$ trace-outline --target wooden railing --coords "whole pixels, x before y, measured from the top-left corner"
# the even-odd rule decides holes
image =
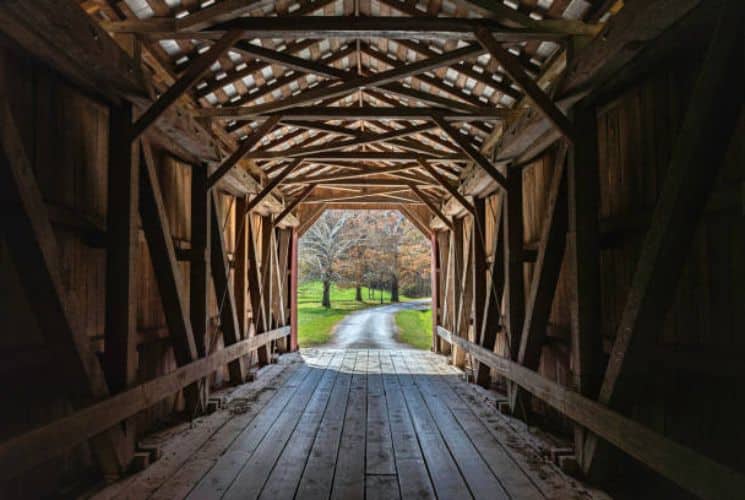
[[[653,470],[687,490],[703,498],[741,498],[745,489],[745,476],[702,455],[584,396],[508,359],[487,350],[438,326],[437,333],[442,339],[461,348],[481,363],[488,365],[498,373],[526,390],[567,417],[646,465]]]
[[[270,342],[290,335],[290,326],[285,326],[238,342],[181,367],[172,372],[117,394],[83,409],[31,431],[0,443],[0,480],[5,480],[47,460],[106,430],[187,386],[205,377],[234,360],[247,355]]]

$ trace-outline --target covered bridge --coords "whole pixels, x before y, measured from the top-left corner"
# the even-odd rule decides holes
[[[745,380],[744,59],[743,0],[1,0],[0,15],[0,359],[4,403],[0,412],[0,497],[203,498],[431,498],[744,497]],[[398,209],[432,242],[433,351],[297,350],[298,239],[327,208]]]

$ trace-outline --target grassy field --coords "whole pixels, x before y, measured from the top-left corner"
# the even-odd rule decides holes
[[[380,304],[380,291],[375,291],[375,299],[368,299],[368,289],[363,287],[362,292],[363,302],[355,302],[355,288],[342,288],[332,285],[331,292],[331,309],[326,309],[321,306],[322,283],[317,281],[311,281],[300,284],[298,288],[298,339],[301,347],[308,347],[326,343],[330,339],[332,330],[335,324],[348,314],[354,311]],[[390,292],[384,292],[383,297],[384,303],[390,303]],[[400,301],[412,300],[408,297],[401,296]]]
[[[419,349],[429,350],[432,342],[432,313],[430,309],[425,310],[407,310],[396,313],[395,317],[395,321],[398,328],[398,340]]]

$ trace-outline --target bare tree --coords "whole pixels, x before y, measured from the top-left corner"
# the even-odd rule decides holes
[[[323,285],[322,307],[331,308],[330,289],[332,283],[339,279],[339,275],[336,270],[337,262],[357,240],[345,230],[350,216],[349,212],[326,211],[301,239],[302,252],[309,275],[313,278],[320,280]]]

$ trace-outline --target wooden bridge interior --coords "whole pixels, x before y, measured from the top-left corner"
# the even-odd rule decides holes
[[[0,417],[0,497],[5,498],[549,498],[740,498],[744,497],[745,297],[743,4],[736,0],[5,0],[0,1],[0,361],[5,400]],[[299,349],[297,337],[298,240],[330,208],[398,210],[432,242],[433,352]]]

